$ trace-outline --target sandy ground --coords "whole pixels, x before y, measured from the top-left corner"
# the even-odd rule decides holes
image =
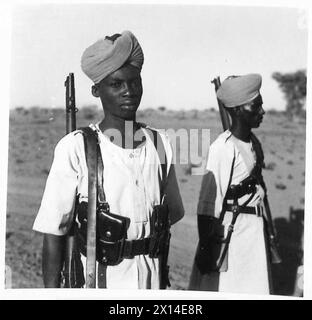
[[[6,246],[6,265],[12,269],[12,288],[38,288],[43,286],[41,274],[41,255],[42,235],[32,231],[32,225],[37,212],[52,159],[55,143],[65,134],[65,121],[63,111],[38,109],[24,110],[11,110],[10,119],[9,153],[7,205]],[[281,114],[266,115],[263,125],[255,132],[262,142],[265,154],[267,169],[263,171],[269,194],[270,205],[278,234],[283,264],[273,267],[274,290],[275,294],[291,295],[293,292],[296,270],[301,257],[300,242],[303,230],[304,191],[305,173],[305,121],[297,122],[290,122]],[[192,264],[197,240],[196,209],[200,185],[202,176],[189,175],[190,164],[176,164],[176,170],[186,213],[184,218],[172,228],[172,237],[169,260],[170,266],[171,289],[187,289]],[[158,111],[149,109],[139,112],[138,120],[159,128],[210,129],[212,142],[222,131],[218,112],[193,110],[186,112]],[[80,111],[78,115],[78,126],[84,126],[101,118],[97,115]]]

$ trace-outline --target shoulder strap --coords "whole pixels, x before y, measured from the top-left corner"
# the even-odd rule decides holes
[[[146,130],[150,136],[151,140],[152,140],[160,161],[161,169],[161,176],[159,171],[158,175],[160,190],[160,202],[163,203],[165,196],[165,191],[167,183],[167,164],[168,162],[166,153],[164,143],[159,132],[148,127],[144,126],[143,126]]]
[[[97,196],[99,203],[104,203],[106,202],[106,198],[104,190],[104,181],[103,174],[104,166],[101,154],[100,147],[98,141],[98,135],[96,131],[89,127],[83,127],[78,129],[82,131],[82,134],[83,132],[85,151],[86,156],[87,158],[88,141],[88,137],[92,139],[96,139],[97,147]],[[88,163],[88,158],[87,160],[87,165]]]
[[[227,189],[228,190],[232,182],[234,168],[235,160],[236,159],[235,154],[234,155],[231,166],[230,177]],[[219,220],[222,222],[224,218],[225,212],[226,212],[225,208],[226,200],[227,202],[226,195],[223,200],[222,210],[219,217]]]
[[[254,170],[254,174],[265,191],[266,191],[266,187],[262,176],[262,169],[265,168],[264,155],[264,153],[260,142],[258,138],[252,133],[251,134],[251,140],[253,148],[256,154],[256,165]]]
[[[251,140],[253,148],[256,154],[256,165],[258,165],[261,169],[265,167],[264,160],[264,155],[262,147],[260,142],[258,138],[252,133],[251,134]]]
[[[88,193],[87,234],[87,250],[86,273],[86,288],[95,288],[96,282],[96,215],[98,179],[98,147],[99,147],[97,134],[89,127],[79,128],[83,133],[87,165],[88,169]]]

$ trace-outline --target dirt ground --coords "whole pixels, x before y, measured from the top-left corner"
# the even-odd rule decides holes
[[[39,206],[45,183],[52,160],[53,150],[57,142],[65,133],[65,116],[63,110],[34,108],[29,110],[21,108],[10,111],[8,179],[7,198],[6,247],[6,265],[12,269],[12,288],[39,288],[43,286],[41,268],[41,257],[42,235],[31,230]],[[296,271],[302,255],[300,246],[303,230],[305,170],[305,121],[289,122],[282,113],[266,114],[262,127],[254,131],[262,142],[267,168],[263,173],[267,186],[271,209],[278,235],[283,263],[273,268],[274,294],[290,295],[293,293]],[[176,164],[176,171],[185,208],[185,217],[172,228],[172,237],[169,260],[170,266],[171,289],[186,290],[187,288],[197,241],[196,208],[202,175],[190,175],[191,164]],[[222,132],[219,114],[213,110],[197,111],[176,111],[147,109],[138,113],[138,120],[158,128],[210,129],[211,142]],[[77,125],[82,126],[100,119],[100,115],[88,110],[80,110],[78,114]],[[201,161],[205,161],[206,153]]]

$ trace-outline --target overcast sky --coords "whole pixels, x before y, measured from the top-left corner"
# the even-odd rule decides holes
[[[50,4],[36,4],[38,5],[16,6],[12,19],[11,78],[10,106],[33,106],[56,107],[64,105],[64,79],[69,72],[75,72],[77,106],[93,103],[100,105],[99,101],[91,96],[90,91],[91,82],[80,69],[80,58],[85,48],[102,37],[130,29],[137,37],[144,51],[145,60],[142,72],[144,91],[141,108],[164,106],[171,109],[202,109],[216,106],[214,90],[210,82],[214,76],[220,75],[222,79],[232,74],[260,73],[263,77],[263,88],[262,92],[266,108],[285,109],[285,101],[276,83],[271,77],[273,71],[290,72],[307,67],[307,24],[304,10],[295,8],[241,7],[202,5],[147,5],[121,4],[117,5],[99,4]]]

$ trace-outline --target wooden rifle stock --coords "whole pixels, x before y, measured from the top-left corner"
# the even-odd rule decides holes
[[[264,204],[266,213],[265,216],[269,244],[270,248],[271,262],[275,264],[280,263],[282,261],[278,252],[276,238],[276,234],[274,226],[270,208],[267,196],[267,192],[265,186],[264,186],[265,190]],[[230,128],[230,120],[229,115],[224,106],[222,102],[217,98],[219,109],[222,124],[224,132]],[[218,76],[211,81],[215,87],[216,93],[221,85],[220,77]],[[264,184],[263,178],[261,173],[261,179]]]

